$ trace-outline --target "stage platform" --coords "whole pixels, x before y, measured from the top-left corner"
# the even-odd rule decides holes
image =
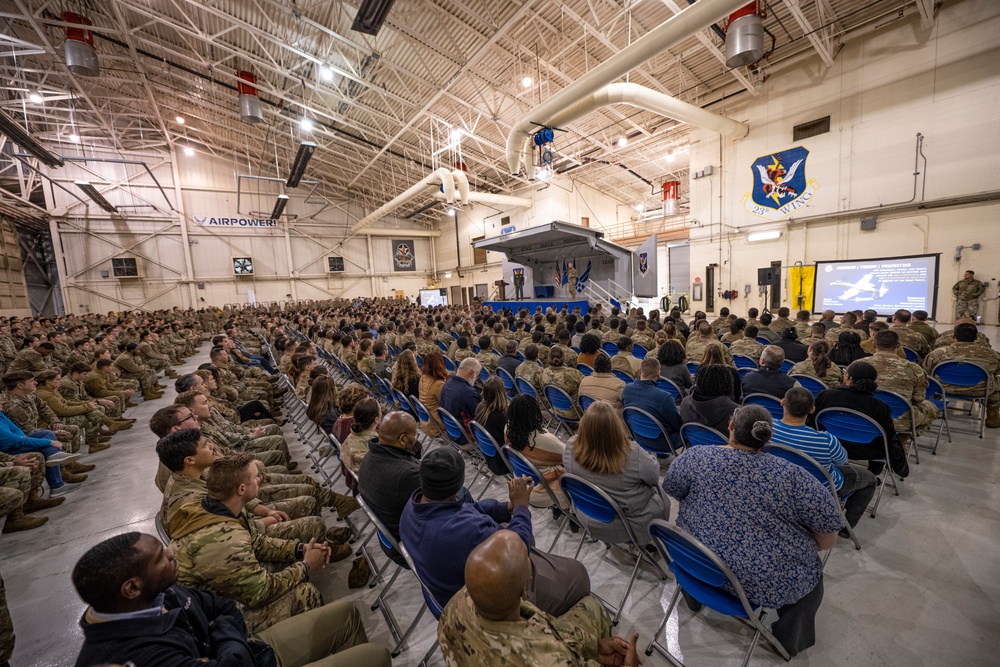
[[[509,309],[515,312],[523,307],[533,314],[539,305],[544,313],[547,308],[553,307],[560,310],[565,305],[569,312],[573,312],[574,308],[579,308],[581,316],[585,314],[589,311],[589,305],[586,299],[565,299],[554,298],[550,299],[531,299],[496,301],[487,301],[482,304],[485,306],[491,308],[494,312],[498,312],[502,309]]]

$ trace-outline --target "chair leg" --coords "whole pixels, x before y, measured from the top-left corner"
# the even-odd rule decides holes
[[[558,542],[560,536],[563,532],[566,526],[569,519],[569,513],[564,511],[563,517],[560,521],[559,527],[556,534],[554,539],[548,550],[549,553],[551,553]]]
[[[742,667],[747,667],[748,663],[749,664],[752,653],[757,644],[761,634],[760,630],[757,630],[754,635],[752,639],[749,647],[745,655],[744,659],[742,663]]]
[[[582,548],[587,536],[587,530],[585,529],[581,531],[582,535],[581,534],[581,539],[576,552],[573,558],[579,560],[579,555],[582,550]]]
[[[654,649],[664,657],[673,663],[677,664],[676,660],[672,658],[668,651],[657,643],[657,641],[663,632],[671,614],[676,605],[681,592],[681,587],[677,585],[670,602],[661,622],[657,629],[652,636],[650,641],[645,650],[645,656],[651,656]]]
[[[641,554],[636,558],[636,562],[622,598],[619,604],[612,620],[612,624],[616,626],[619,621],[625,605],[636,580],[638,576],[639,569],[643,559]]]
[[[436,639],[434,643],[431,647],[427,652],[419,664],[419,667],[427,667],[429,659],[438,648],[438,642]]]

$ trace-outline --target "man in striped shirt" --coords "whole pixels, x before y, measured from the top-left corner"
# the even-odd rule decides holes
[[[806,425],[807,416],[814,411],[814,397],[809,391],[801,387],[793,387],[787,391],[782,401],[784,412],[782,419],[773,423],[772,442],[792,447],[810,456],[826,468],[835,483],[840,498],[851,494],[844,505],[847,520],[853,528],[864,513],[876,490],[877,477],[868,470],[848,463],[847,453],[836,437],[827,432],[816,430]],[[845,528],[841,535],[848,536]]]

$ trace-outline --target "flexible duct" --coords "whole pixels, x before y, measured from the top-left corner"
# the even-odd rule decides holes
[[[532,200],[527,198],[508,195],[471,191],[468,195],[468,201],[465,203],[479,203],[499,206],[520,207],[527,208],[533,205]],[[445,196],[439,192],[434,195],[436,199],[443,200]]]
[[[408,201],[425,193],[430,188],[440,188],[444,191],[437,193],[448,202],[454,202],[455,186],[454,179],[450,171],[446,168],[442,167],[422,179],[405,191],[360,220],[351,227],[351,232],[355,233],[379,220]]]
[[[549,125],[549,119],[663,51],[730,14],[746,4],[746,0],[701,0],[675,15],[565,88],[545,102],[535,108],[512,128],[507,138],[506,157],[510,173],[515,176],[519,173],[522,160],[521,148],[538,124]],[[527,168],[530,163],[530,159],[523,162]]]
[[[457,192],[459,200],[463,205],[469,203],[470,191],[470,187],[467,175],[462,169],[455,169],[452,173],[452,175]]]

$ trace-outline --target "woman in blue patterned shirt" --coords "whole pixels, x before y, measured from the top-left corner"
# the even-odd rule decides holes
[[[749,405],[737,409],[729,424],[729,442],[726,446],[689,448],[669,467],[662,489],[681,502],[677,524],[699,539],[731,568],[752,604],[778,610],[778,618],[771,627],[774,635],[792,656],[815,644],[815,616],[823,596],[822,567],[818,552],[832,547],[844,522],[831,492],[800,467],[760,451],[772,435],[772,419],[764,407]]]

